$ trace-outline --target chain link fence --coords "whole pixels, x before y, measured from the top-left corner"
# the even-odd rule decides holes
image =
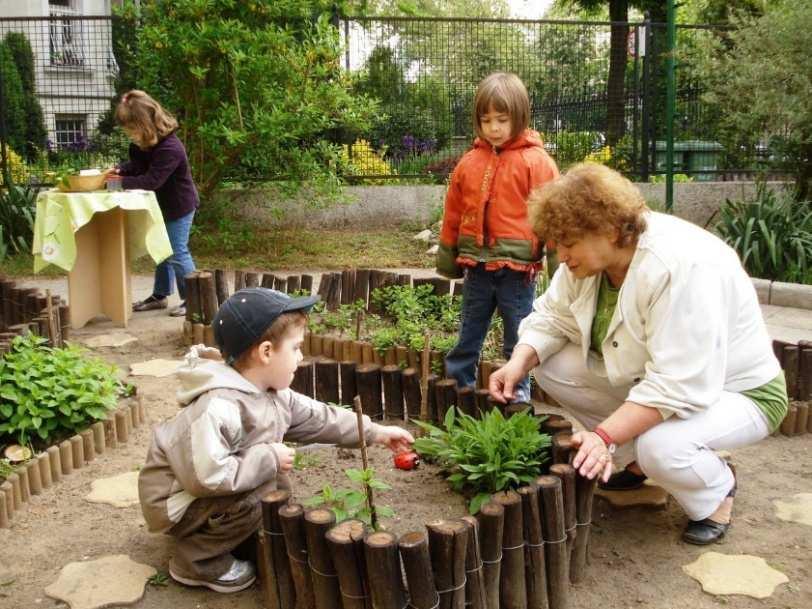
[[[659,179],[665,172],[665,24],[430,18],[378,18],[344,17],[336,21],[345,51],[343,68],[351,74],[355,92],[380,100],[380,111],[368,132],[341,135],[344,177],[353,181],[444,180],[474,139],[471,113],[475,87],[484,76],[498,69],[517,73],[527,85],[531,100],[531,127],[541,132],[546,147],[562,168],[586,159],[604,162],[639,180]],[[61,175],[82,167],[104,167],[126,156],[127,139],[112,126],[112,109],[118,81],[118,23],[115,18],[53,14],[46,18],[0,18],[0,138],[3,142],[2,173],[17,182],[52,183]],[[674,170],[680,180],[732,179],[765,168],[770,154],[757,138],[725,134],[718,126],[718,117],[702,100],[703,89],[687,51],[680,59],[677,78]],[[709,37],[724,35],[720,27],[678,26],[678,49],[700,49]],[[612,46],[613,35],[625,44]]]

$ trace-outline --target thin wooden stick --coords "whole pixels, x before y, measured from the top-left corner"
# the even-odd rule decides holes
[[[431,334],[427,331],[424,336],[424,346],[421,361],[421,394],[420,417],[422,421],[429,421],[428,400],[428,378],[429,374],[430,342]]]
[[[360,397],[356,395],[353,400],[355,412],[356,412],[359,438],[359,443],[361,451],[363,468],[365,471],[369,468],[366,443],[363,426],[363,411]],[[367,498],[367,506],[370,511],[372,528],[377,530],[378,526],[377,514],[375,508],[372,488],[365,483],[365,491]]]

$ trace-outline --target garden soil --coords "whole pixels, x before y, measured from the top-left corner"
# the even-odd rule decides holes
[[[773,501],[812,490],[812,435],[792,438],[776,437],[731,454],[741,480],[734,510],[734,524],[724,542],[710,549],[727,554],[752,554],[764,558],[768,564],[786,574],[790,583],[779,586],[772,597],[762,601],[741,596],[715,597],[701,591],[699,584],[684,573],[681,567],[696,560],[706,549],[685,545],[678,539],[687,519],[673,500],[665,510],[612,511],[606,504],[596,500],[590,563],[584,583],[572,589],[571,609],[606,608],[705,609],[725,605],[738,608],[805,609],[812,607],[812,527],[777,519]],[[169,538],[148,533],[138,507],[120,508],[85,501],[93,480],[136,470],[143,463],[152,426],[173,416],[179,410],[174,396],[179,384],[175,378],[129,377],[137,386],[147,409],[147,424],[135,430],[127,444],[106,453],[29,502],[14,518],[11,528],[0,530],[0,571],[8,570],[0,589],[0,609],[66,607],[61,603],[45,596],[43,589],[57,579],[60,569],[69,562],[96,559],[106,555],[129,554],[132,559],[166,572],[171,550]],[[371,448],[371,461],[378,477],[392,485],[394,490],[377,494],[378,501],[395,509],[397,516],[384,524],[397,534],[413,530],[434,519],[455,517],[464,514],[464,500],[450,492],[435,470],[425,464],[410,472],[395,470],[387,450]],[[169,318],[164,311],[136,314],[127,331],[140,339],[136,343],[114,348],[100,348],[93,351],[128,372],[129,364],[155,358],[173,359],[182,356],[181,320]],[[151,609],[175,608],[258,609],[263,606],[257,586],[235,595],[221,595],[202,589],[189,588],[170,582],[164,586],[150,585],[136,606]],[[305,500],[327,483],[336,488],[350,486],[342,471],[347,467],[360,467],[360,452],[325,448],[308,451],[304,469],[293,472],[295,498]],[[111,330],[107,323],[90,325],[75,334],[92,335]]]

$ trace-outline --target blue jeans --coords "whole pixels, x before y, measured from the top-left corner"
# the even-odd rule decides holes
[[[184,276],[195,271],[195,265],[188,248],[189,235],[195,213],[194,211],[178,219],[164,222],[166,227],[173,254],[156,266],[153,294],[160,297],[166,297],[172,294],[174,290],[173,283],[177,283],[180,299],[185,302],[185,287]]]
[[[498,308],[504,326],[503,355],[508,360],[518,340],[518,326],[522,319],[531,313],[535,292],[535,281],[528,281],[527,273],[513,270],[506,267],[495,271],[486,271],[483,263],[467,269],[463,287],[463,299],[460,330],[458,342],[445,359],[447,374],[457,380],[459,386],[474,386],[476,379],[476,371],[481,349],[489,327],[494,310]],[[515,390],[514,402],[530,402],[529,377],[525,377]]]

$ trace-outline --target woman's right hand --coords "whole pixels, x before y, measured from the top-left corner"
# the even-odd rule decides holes
[[[116,167],[113,167],[106,169],[102,172],[105,177],[109,177],[118,175],[118,168]]]
[[[508,363],[494,372],[490,375],[488,388],[491,396],[495,401],[505,404],[514,398],[514,387],[525,377],[527,371],[515,361],[512,358]]]

